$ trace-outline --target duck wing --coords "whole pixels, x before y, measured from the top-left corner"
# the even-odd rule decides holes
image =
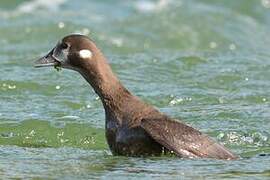
[[[195,158],[198,157],[210,158],[223,159],[234,159],[238,158],[223,146],[219,144],[212,139],[206,135],[195,129],[185,124],[178,121],[173,120],[167,117],[163,118],[155,119],[143,119],[140,126],[155,140],[169,150],[174,152],[177,155],[181,157]]]

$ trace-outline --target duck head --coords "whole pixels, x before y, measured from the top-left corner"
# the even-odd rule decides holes
[[[59,41],[53,49],[46,55],[35,62],[35,67],[44,67],[53,66],[56,68],[60,68],[60,67],[74,70],[79,71],[83,71],[86,67],[92,69],[94,72],[95,66],[96,68],[97,59],[102,59],[102,55],[99,50],[92,41],[87,36],[75,34],[73,34],[65,37],[60,41]]]
[[[57,44],[49,53],[35,62],[35,67],[48,67],[52,66],[56,68],[56,69],[61,68],[71,69],[79,72],[94,89],[97,94],[102,98],[111,95],[114,89],[123,89],[121,84],[117,78],[112,71],[106,59],[102,53],[91,39],[83,35],[73,34],[65,37],[60,41]]]

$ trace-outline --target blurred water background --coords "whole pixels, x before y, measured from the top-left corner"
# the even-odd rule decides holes
[[[219,179],[224,178],[247,179],[270,179],[270,70],[270,0],[142,0],[138,1],[132,0],[81,0],[77,1],[65,0],[1,0],[0,5],[0,159],[0,179],[15,178],[78,179],[147,179],[151,178],[162,179]],[[141,158],[115,157],[111,155],[104,137],[104,112],[100,101],[89,86],[78,73],[66,70],[58,72],[51,68],[45,69],[33,69],[34,60],[47,52],[64,36],[75,31],[90,36],[104,52],[118,76],[128,89],[147,102],[152,104],[172,117],[180,119],[206,133],[242,157],[240,160],[234,161],[180,159],[175,157],[159,157]]]

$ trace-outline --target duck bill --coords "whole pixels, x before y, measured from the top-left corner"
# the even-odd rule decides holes
[[[34,67],[39,68],[41,67],[58,66],[60,65],[60,63],[55,57],[54,59],[53,53],[54,49],[52,49],[48,54],[41,58],[36,61]]]

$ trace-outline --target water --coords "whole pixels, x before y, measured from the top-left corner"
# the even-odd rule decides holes
[[[211,179],[224,178],[247,179],[269,179],[270,175],[270,94],[270,38],[270,0],[240,0],[236,1],[192,0],[126,1],[122,0],[114,1],[92,1],[50,0],[14,1],[2,0],[0,4],[0,130],[0,178],[91,179]],[[58,72],[51,68],[45,69],[33,69],[34,60],[47,52],[59,39],[71,32],[79,32],[90,35],[107,56],[113,69],[127,88],[147,102],[152,104],[172,117],[178,118],[208,134],[243,158],[235,161],[226,161],[203,159],[194,160],[165,157],[133,158],[112,156],[105,141],[104,132],[104,112],[100,101],[89,86],[78,73],[66,70]]]

